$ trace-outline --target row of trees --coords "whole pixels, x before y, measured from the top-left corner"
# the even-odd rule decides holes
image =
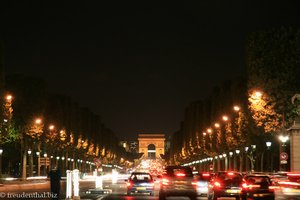
[[[282,28],[265,31],[256,32],[249,35],[246,49],[247,55],[246,66],[247,64],[247,76],[223,82],[220,86],[214,88],[211,94],[206,99],[191,103],[186,110],[184,120],[181,125],[180,130],[175,133],[172,138],[170,152],[170,162],[178,164],[187,162],[201,158],[212,157],[229,151],[233,151],[252,144],[256,144],[257,148],[256,160],[263,157],[259,154],[265,146],[264,141],[269,140],[276,144],[276,136],[291,125],[296,115],[296,107],[298,102],[292,104],[291,99],[293,95],[300,92],[300,29],[288,28]],[[221,119],[226,114],[227,119]],[[233,110],[233,106],[238,106]]]
[[[92,112],[87,108],[80,106],[68,96],[57,94],[52,94],[48,92],[47,85],[45,81],[41,79],[18,74],[19,75],[10,75],[5,78],[5,91],[13,96],[11,107],[4,106],[2,111],[5,123],[1,123],[1,138],[0,145],[7,161],[6,169],[12,169],[22,161],[22,177],[26,179],[27,154],[28,150],[41,153],[41,155],[67,158],[71,158],[75,161],[79,159],[85,161],[93,162],[93,158],[99,158],[104,163],[108,163],[117,162],[114,164],[121,164],[126,161],[126,156],[124,148],[119,146],[118,139],[114,133],[102,123],[100,117]],[[5,114],[10,109],[10,119],[7,121]],[[2,105],[7,105],[5,98]],[[15,156],[10,156],[13,151]],[[14,171],[21,171],[18,168]]]

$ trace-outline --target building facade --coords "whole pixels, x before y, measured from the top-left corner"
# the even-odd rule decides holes
[[[158,159],[162,157],[165,153],[165,134],[148,133],[144,133],[142,134],[138,134],[138,139],[139,153],[143,153],[143,157],[147,159]]]

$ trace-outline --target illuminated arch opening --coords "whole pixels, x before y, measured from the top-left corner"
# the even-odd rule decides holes
[[[156,148],[154,144],[149,144],[148,147],[148,158],[151,159],[155,159],[156,157]]]

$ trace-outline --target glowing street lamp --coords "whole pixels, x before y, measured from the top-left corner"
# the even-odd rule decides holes
[[[256,91],[254,92],[254,96],[256,99],[260,99],[262,97],[262,93],[260,91]]]
[[[234,111],[239,111],[240,109],[240,107],[239,106],[235,106],[233,107]]]
[[[285,158],[287,154],[285,151],[285,147],[286,145],[285,143],[289,140],[289,136],[285,135],[281,135],[278,137],[282,144],[280,146],[280,170],[281,170],[285,171],[286,169],[287,159]]]
[[[2,174],[2,158],[3,150],[4,149],[0,148],[0,174]]]
[[[215,123],[214,125],[217,129],[218,127],[219,129],[220,125],[219,123]]]
[[[27,152],[29,156],[29,176],[32,176],[33,170],[33,162],[32,151],[30,148]]]
[[[223,117],[222,115],[222,119],[225,121],[228,121],[228,117],[225,115]]]
[[[49,130],[54,130],[55,126],[54,125],[50,125],[49,128]]]
[[[8,94],[8,96],[7,94],[5,98],[7,101],[11,101],[12,99],[12,95]]]
[[[270,154],[269,156],[270,152],[269,151],[272,144],[272,142],[268,141],[266,141],[267,151],[267,171],[272,171],[272,160],[271,163],[271,167],[270,164]],[[263,166],[263,162],[262,160],[262,164]],[[263,167],[262,168],[263,170]]]
[[[270,146],[271,148],[272,142],[268,141],[267,140],[266,145],[269,150]]]
[[[38,117],[35,121],[36,124],[41,124],[42,122],[43,121],[39,118]]]
[[[281,135],[280,134],[279,139],[284,145],[289,139],[289,136],[286,136]]]

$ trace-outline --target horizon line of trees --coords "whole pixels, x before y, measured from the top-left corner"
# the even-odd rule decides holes
[[[265,147],[265,141],[272,141],[274,146],[274,150],[278,149],[278,142],[276,136],[291,126],[293,121],[297,115],[297,107],[300,103],[299,99],[293,104],[290,99],[296,94],[300,92],[300,28],[288,28],[282,27],[279,29],[273,29],[255,32],[250,34],[247,40],[246,51],[247,60],[246,58],[247,73],[246,77],[239,77],[235,79],[224,81],[218,86],[215,87],[207,98],[191,103],[186,109],[184,118],[179,130],[172,135],[171,146],[169,153],[169,162],[175,164],[180,164],[187,163],[191,161],[214,156],[255,144],[257,146],[256,157],[251,158],[263,162],[263,156],[258,152],[262,152]],[[236,104],[241,109],[237,112],[232,109]],[[228,117],[228,121],[223,121],[222,117],[225,113]],[[214,127],[215,123],[219,123],[219,127]],[[278,154],[274,155],[276,161]],[[207,129],[211,129],[210,134]]]
[[[124,164],[128,155],[123,147],[119,146],[119,141],[114,132],[103,124],[100,117],[85,107],[82,107],[72,99],[66,95],[49,93],[47,89],[47,83],[41,78],[26,76],[22,74],[12,74],[5,77],[2,81],[1,87],[2,97],[6,94],[12,95],[13,99],[8,103],[6,99],[2,99],[2,106],[0,146],[3,150],[3,157],[6,162],[5,167],[6,171],[15,171],[9,173],[16,173],[16,171],[22,171],[22,178],[26,178],[27,174],[27,165],[33,165],[28,160],[27,152],[30,150],[51,156],[70,157],[74,160],[80,159],[92,162],[94,158],[100,158],[103,164],[113,163],[118,164]],[[22,170],[16,167],[22,162]],[[41,123],[36,123],[36,119],[40,119]],[[3,86],[5,80],[5,88]],[[12,152],[14,156],[10,156]]]

